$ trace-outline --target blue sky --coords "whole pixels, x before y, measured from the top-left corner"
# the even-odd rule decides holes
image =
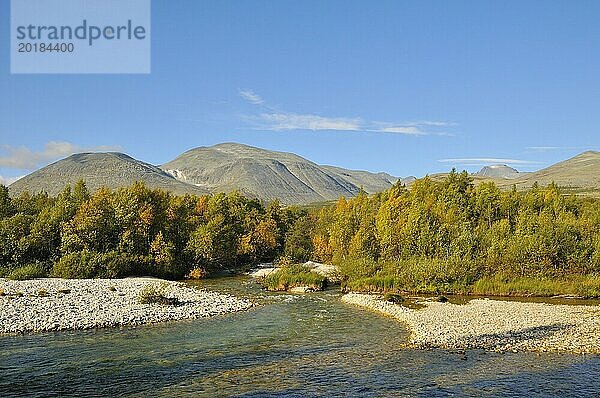
[[[507,163],[521,170],[535,170],[588,149],[600,149],[597,127],[600,121],[600,1],[239,1],[153,0],[152,5],[152,73],[148,75],[10,75],[9,1],[0,1],[0,175],[11,179],[75,151],[117,149],[150,163],[162,164],[193,147],[232,141],[278,150],[295,152],[315,162],[406,176],[446,171],[453,167],[473,171],[488,163]]]

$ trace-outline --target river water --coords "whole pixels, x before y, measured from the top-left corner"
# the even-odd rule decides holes
[[[464,353],[456,351],[403,349],[399,347],[408,337],[402,323],[341,303],[336,290],[301,295],[264,292],[249,278],[227,278],[197,282],[202,287],[252,298],[261,304],[250,311],[207,319],[138,327],[0,337],[0,397],[104,396],[159,397],[201,396],[276,397],[355,397],[538,396],[600,396],[600,356],[523,353],[493,353],[475,350]]]

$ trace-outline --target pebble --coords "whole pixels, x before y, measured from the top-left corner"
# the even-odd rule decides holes
[[[21,281],[13,281],[0,278],[0,289],[6,293],[0,297],[0,334],[19,334],[51,331],[74,330],[147,324],[170,321],[208,317],[233,312],[246,310],[254,305],[251,301],[215,292],[201,290],[182,283],[151,278],[104,279],[60,279],[50,278]],[[149,285],[165,288],[166,295],[178,299],[179,305],[139,304],[140,292]],[[48,293],[42,298],[37,294],[42,288]]]
[[[517,352],[522,351],[588,353],[600,354],[600,306],[596,305],[585,306],[563,305],[482,299],[471,300],[466,304],[460,305],[448,303],[434,302],[428,300],[420,301],[425,307],[416,310],[382,300],[380,296],[353,293],[342,296],[342,301],[373,310],[392,317],[408,325],[410,331],[409,346],[421,348],[470,349],[482,349],[500,352]]]

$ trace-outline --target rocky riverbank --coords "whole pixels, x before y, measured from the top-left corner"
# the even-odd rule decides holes
[[[254,304],[250,301],[218,293],[205,291],[190,287],[182,283],[149,278],[128,278],[122,279],[67,280],[63,279],[40,279],[24,281],[16,281],[0,279],[0,334],[14,334],[49,331],[72,330],[145,324],[208,317],[248,309]],[[148,289],[162,292],[175,305],[157,304],[140,304],[140,297],[143,291]]]
[[[544,352],[549,351],[600,354],[600,306],[562,305],[483,299],[475,299],[461,305],[423,300],[424,309],[412,309],[385,301],[376,296],[351,293],[343,296],[341,301],[370,309],[395,318],[407,324],[411,332],[408,345],[416,348],[481,349],[500,351],[533,351]]]

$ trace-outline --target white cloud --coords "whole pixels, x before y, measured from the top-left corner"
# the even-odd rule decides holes
[[[501,164],[524,165],[531,165],[542,164],[542,162],[527,160],[504,158],[450,158],[448,159],[439,159],[438,162],[465,165],[473,166],[495,164]]]
[[[245,117],[247,120],[253,123],[256,130],[271,131],[301,130],[318,131],[338,131],[384,133],[418,136],[432,135],[447,136],[453,136],[452,133],[436,131],[441,127],[457,126],[454,122],[436,121],[386,122],[365,120],[359,117],[352,118],[323,116],[314,114],[301,114],[290,112],[279,111],[269,106],[263,98],[251,89],[239,90],[239,95],[252,104],[261,105],[263,109],[267,111],[257,115]]]
[[[256,94],[253,90],[247,89],[243,89],[245,90],[239,90],[239,95],[243,98],[249,102],[253,104],[260,105],[264,103],[264,101],[260,95]]]
[[[423,121],[419,121],[404,123],[405,125],[410,126],[427,126],[442,127],[446,127],[457,126],[457,123],[452,122],[440,121],[431,121],[425,120]]]
[[[399,123],[377,122],[372,122],[370,126],[364,126],[366,131],[372,132],[385,133],[391,133],[417,136],[430,135],[430,133],[424,130],[424,125],[413,123]]]
[[[67,142],[50,141],[46,143],[43,150],[39,151],[34,151],[24,146],[15,147],[10,145],[0,145],[0,167],[8,168],[32,170],[38,167],[42,164],[79,152],[115,151],[121,150],[120,146],[105,146],[83,147]]]
[[[259,116],[260,120],[265,123],[262,129],[278,131],[285,130],[313,130],[311,131],[323,130],[360,131],[361,123],[359,119],[336,118],[324,117],[316,115],[307,114],[281,113],[264,113]]]
[[[321,131],[328,130],[358,132],[387,133],[416,136],[435,135],[445,135],[450,136],[453,134],[442,132],[435,132],[424,130],[424,125],[397,123],[365,121],[360,118],[349,118],[327,117],[311,114],[306,114],[284,113],[279,112],[277,113],[264,113],[253,119],[258,119],[259,123],[257,129],[270,131],[299,130]]]

